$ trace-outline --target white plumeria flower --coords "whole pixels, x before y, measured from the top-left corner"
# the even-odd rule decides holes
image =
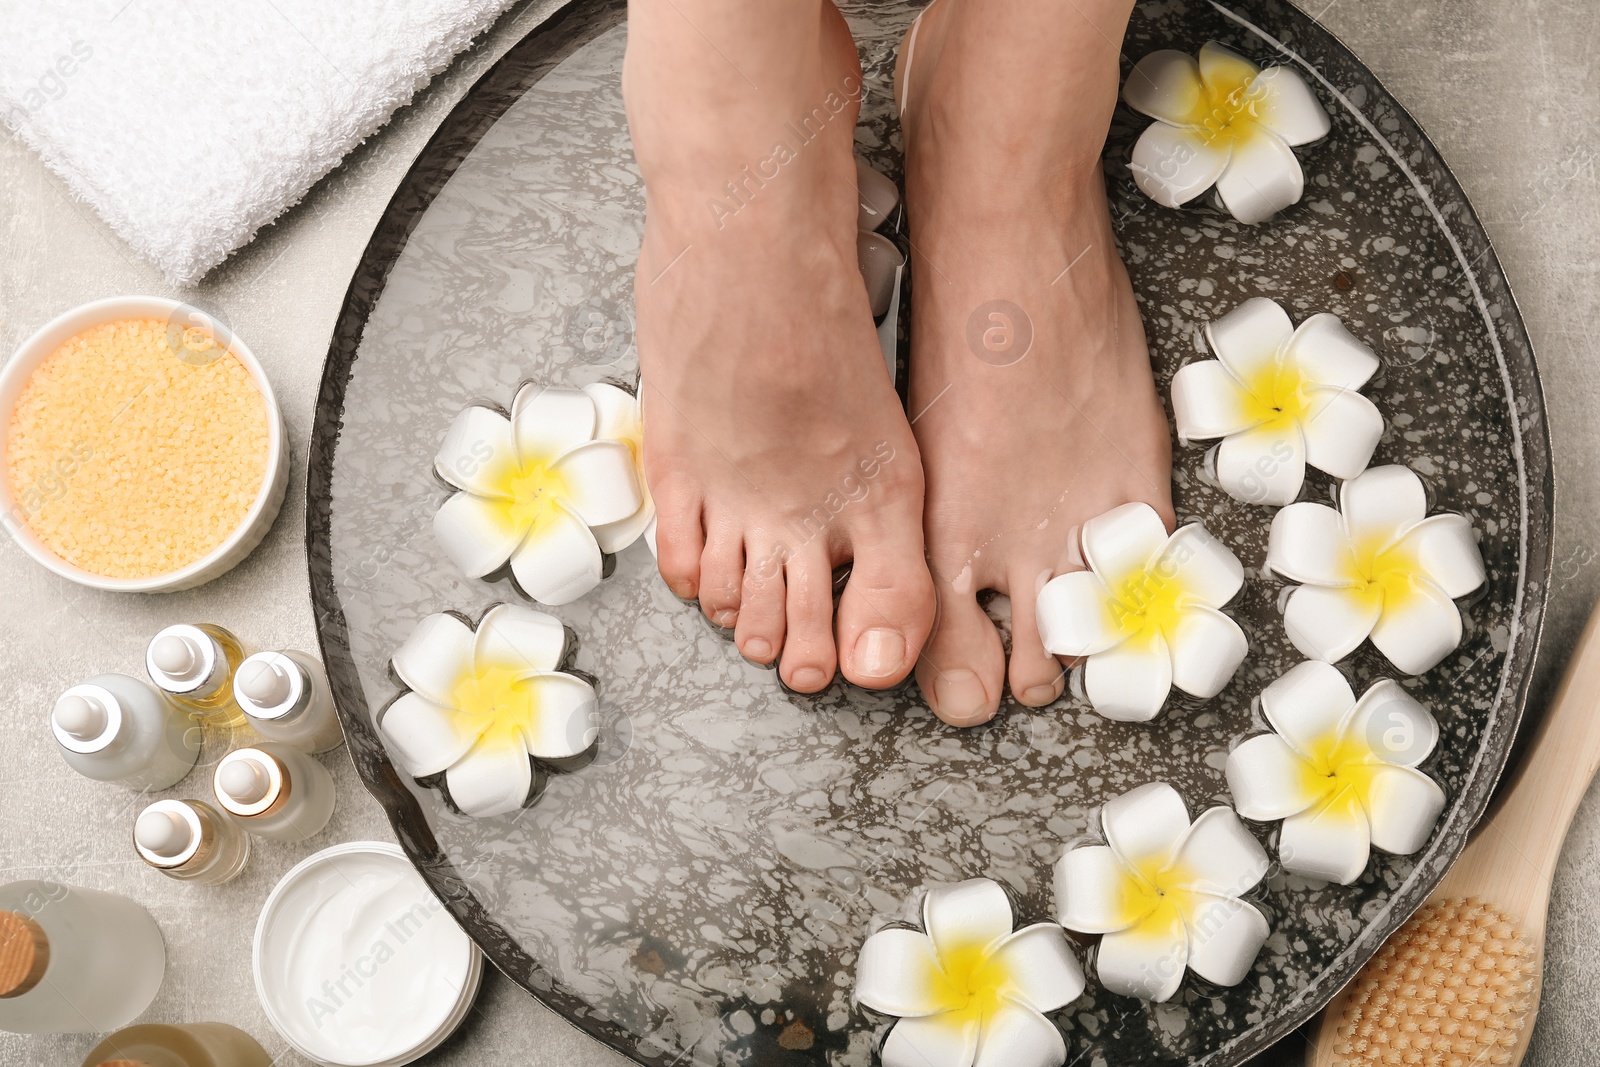
[[[1123,87],[1123,99],[1132,108],[1158,121],[1143,132],[1133,149],[1130,168],[1138,188],[1160,204],[1174,208],[1192,200],[1214,186],[1223,205],[1239,222],[1257,223],[1301,199],[1305,178],[1292,147],[1318,141],[1330,131],[1330,118],[1304,81],[1288,67],[1261,68],[1212,41],[1201,48],[1197,59],[1174,49],[1149,53],[1135,65]]]
[[[1083,670],[1084,690],[1095,710],[1109,719],[1146,722],[1161,710],[1173,686],[1204,700],[1216,695],[1229,681],[1247,653],[1247,639],[1238,624],[1218,609],[1238,594],[1244,575],[1238,559],[1200,524],[1190,524],[1169,536],[1155,510],[1145,503],[1124,504],[1085,523],[1081,535],[1082,555],[1089,569],[1056,576],[1043,587],[1037,602],[1038,625],[1045,648],[1056,656],[1087,657]]]
[[[1256,296],[1206,326],[1207,340],[1218,358],[1186,364],[1173,376],[1171,395],[1179,442],[1222,438],[1216,457],[1217,480],[1232,497],[1245,502],[1280,506],[1290,503],[1301,492],[1307,464],[1343,480],[1353,478],[1365,470],[1384,431],[1383,419],[1375,405],[1358,391],[1380,367],[1377,355],[1348,332],[1337,317],[1327,313],[1310,316],[1296,329],[1281,306],[1268,299]]]
[[[1186,968],[1217,985],[1232,986],[1244,979],[1269,933],[1268,921],[1256,907],[1238,898],[1257,884],[1270,867],[1265,851],[1228,806],[1211,807],[1191,823],[1182,797],[1168,783],[1142,785],[1105,803],[1101,820],[1107,843],[1069,849],[1054,867],[1058,917],[1064,928],[1101,936],[1094,967],[1101,983],[1111,992],[1161,1002],[1177,991]]]
[[[643,460],[643,428],[642,405],[643,386],[641,381],[636,395],[608,383],[597,383],[585,386],[583,390],[593,400],[597,414],[596,437],[605,440],[616,441],[627,445],[633,458],[636,482],[642,499],[638,509],[628,518],[593,528],[593,532],[603,552],[616,554],[632,544],[655,522],[655,507],[646,481]]]
[[[1261,695],[1262,710],[1276,733],[1249,738],[1229,755],[1225,773],[1240,814],[1259,821],[1282,820],[1278,855],[1285,870],[1346,885],[1361,875],[1372,847],[1406,856],[1424,846],[1444,806],[1446,797],[1437,783],[1415,768],[1434,750],[1439,727],[1427,710],[1392,680],[1379,680],[1357,700],[1342,673],[1330,664],[1310,660],[1296,666],[1266,688]]]
[[[550,606],[570,603],[601,582],[604,552],[595,532],[636,518],[643,502],[633,451],[620,440],[596,440],[598,413],[592,396],[578,389],[544,387],[530,383],[518,389],[509,418],[495,409],[476,405],[465,408],[451,425],[434,461],[437,473],[459,492],[449,497],[435,516],[434,531],[446,553],[469,577],[483,577],[508,563],[518,585],[530,598]]]
[[[1399,670],[1415,676],[1432,668],[1460,644],[1464,625],[1453,598],[1467,595],[1486,581],[1484,564],[1470,525],[1462,515],[1450,513],[1426,517],[1427,500],[1421,479],[1406,466],[1392,465],[1372,468],[1341,485],[1339,510],[1313,502],[1293,503],[1276,514],[1271,525],[1266,563],[1273,572],[1301,585],[1290,593],[1283,613],[1290,641],[1307,657],[1331,663],[1346,657],[1368,638]]]
[[[390,660],[395,672],[409,689],[389,705],[377,723],[390,751],[407,772],[418,778],[444,772],[451,799],[464,814],[482,817],[514,811],[525,802],[533,782],[530,758],[563,759],[585,752],[598,736],[595,690],[583,679],[556,670],[565,651],[566,633],[559,619],[524,606],[496,605],[474,629],[454,613],[439,613],[424,617]]]
[[[1065,1060],[1066,1048],[1058,1028],[1044,1016],[1074,1001],[1086,988],[1082,971],[1061,928],[1053,923],[1034,924],[1013,932],[1013,916],[1008,898],[999,885],[987,878],[929,889],[923,904],[924,931],[901,928],[883,929],[866,939],[857,961],[855,998],[870,1009],[898,1017],[881,1050],[882,1067],[1059,1067]]]

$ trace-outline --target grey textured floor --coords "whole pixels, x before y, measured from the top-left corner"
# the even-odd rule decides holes
[[[1309,10],[1345,39],[1425,126],[1478,207],[1521,302],[1543,369],[1557,458],[1557,589],[1549,617],[1537,695],[1548,696],[1600,583],[1600,505],[1585,456],[1600,443],[1600,374],[1590,340],[1600,325],[1600,200],[1596,194],[1599,11],[1575,0],[1548,4],[1387,0],[1313,0]],[[249,943],[257,909],[269,886],[309,849],[335,840],[388,837],[383,818],[338,752],[325,758],[337,777],[342,805],[329,829],[308,845],[263,847],[243,879],[217,891],[162,880],[130,859],[125,816],[102,790],[66,771],[38,730],[30,728],[60,688],[100,669],[138,673],[144,638],[164,623],[196,616],[233,626],[259,646],[314,647],[303,560],[303,470],[295,470],[283,516],[257,553],[227,578],[196,591],[154,600],[88,592],[44,574],[7,541],[0,545],[0,714],[19,727],[0,751],[0,878],[53,877],[121,890],[151,906],[169,939],[169,978],[149,1018],[228,1020],[258,1035],[273,1053],[283,1048],[257,1006],[249,975]],[[416,151],[467,86],[542,15],[543,1],[520,6],[295,210],[187,297],[222,310],[266,364],[280,396],[294,452],[302,456],[323,354],[346,284],[375,221]],[[158,276],[85,211],[19,142],[0,136],[0,353],[58,311],[82,301],[125,292],[167,293]],[[1543,1011],[1529,1061],[1541,1065],[1583,1062],[1590,1038],[1600,915],[1600,803],[1592,794],[1573,830],[1555,889]],[[623,1060],[578,1034],[493,973],[470,1021],[432,1063],[619,1064]],[[77,1063],[90,1039],[0,1037],[0,1063]],[[1288,1048],[1272,1062],[1298,1062],[1301,1049]]]

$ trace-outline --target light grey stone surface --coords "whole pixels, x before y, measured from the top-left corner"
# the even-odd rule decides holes
[[[1425,126],[1475,202],[1517,292],[1543,369],[1557,460],[1557,580],[1535,702],[1549,695],[1600,583],[1600,503],[1588,476],[1600,404],[1590,337],[1600,320],[1600,204],[1595,195],[1600,138],[1593,121],[1600,90],[1594,52],[1600,13],[1570,0],[1545,6],[1435,0],[1424,4],[1313,0],[1307,9],[1344,38]],[[7,541],[0,545],[0,712],[13,734],[0,749],[0,879],[47,877],[113,889],[145,902],[164,927],[170,951],[168,981],[146,1017],[153,1020],[225,1019],[251,1031],[275,1054],[285,1049],[256,1004],[249,968],[250,939],[260,902],[277,878],[304,854],[335,840],[389,837],[387,823],[338,751],[323,757],[339,784],[341,806],[327,831],[303,846],[263,846],[242,879],[219,890],[165,881],[132,858],[123,798],[68,772],[37,725],[55,693],[102,669],[138,674],[145,637],[168,622],[200,617],[232,626],[259,646],[315,647],[303,555],[303,470],[296,466],[285,511],[261,548],[234,573],[197,591],[159,598],[119,597],[80,589],[44,573]],[[348,281],[374,223],[415,153],[465,88],[550,6],[544,1],[520,6],[292,212],[185,298],[222,311],[269,368],[300,464],[328,337]],[[0,353],[57,312],[85,300],[126,292],[168,293],[154,270],[139,262],[15,138],[0,138]],[[1574,827],[1554,895],[1545,1001],[1530,1063],[1574,1063],[1589,1043],[1600,875],[1600,807],[1592,796]],[[621,1058],[577,1033],[492,972],[470,1022],[430,1063],[621,1064]],[[0,1063],[76,1063],[92,1039],[0,1036]],[[1287,1047],[1273,1062],[1297,1061],[1300,1050]],[[198,796],[194,777],[178,793]]]

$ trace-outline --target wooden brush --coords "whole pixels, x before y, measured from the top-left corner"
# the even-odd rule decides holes
[[[1539,1003],[1550,884],[1571,821],[1600,762],[1600,612],[1590,618],[1530,751],[1491,819],[1481,825],[1461,857],[1417,912],[1326,1007],[1307,1057],[1309,1067],[1372,1065],[1419,1067],[1498,1067],[1519,1064],[1527,1048]]]

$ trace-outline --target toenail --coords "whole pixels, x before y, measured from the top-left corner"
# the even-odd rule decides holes
[[[934,686],[937,709],[942,717],[949,719],[969,719],[975,717],[988,704],[988,698],[982,682],[971,670],[958,669],[941,673],[936,680]]]
[[[669,586],[675,594],[682,599],[694,599],[696,591],[694,584],[686,578],[675,582],[670,582]]]
[[[1027,705],[1035,707],[1042,707],[1054,701],[1059,695],[1055,686],[1051,685],[1039,685],[1027,689],[1022,695],[1022,702]]]
[[[731,629],[736,625],[738,614],[737,609],[722,609],[711,615],[711,621],[720,628]]]
[[[793,688],[804,691],[812,691],[820,688],[827,682],[827,677],[820,669],[813,667],[803,667],[796,670],[793,675],[790,683]]]
[[[858,675],[869,678],[880,678],[892,676],[901,670],[905,657],[906,643],[901,633],[891,628],[873,628],[867,630],[858,637],[852,658],[852,666]]]
[[[751,638],[744,643],[743,652],[747,658],[762,662],[767,662],[772,658],[773,652],[770,642],[762,638]]]

